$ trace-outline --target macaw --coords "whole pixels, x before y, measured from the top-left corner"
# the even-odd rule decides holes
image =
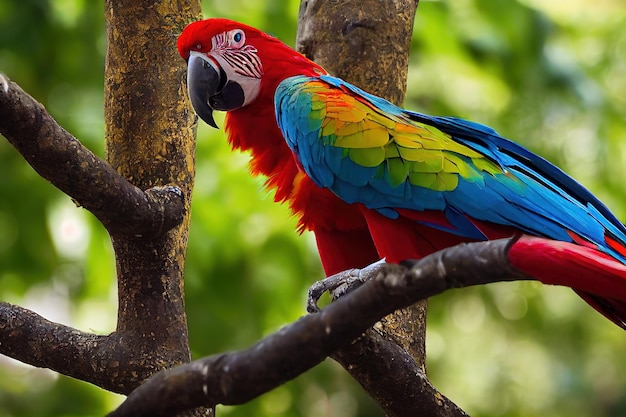
[[[626,228],[596,197],[557,167],[519,145],[504,138],[487,126],[453,117],[437,117],[406,110],[329,74],[320,66],[273,37],[244,24],[225,19],[215,18],[190,23],[178,38],[178,51],[188,66],[188,93],[195,113],[208,124],[217,128],[212,111],[226,111],[225,128],[231,147],[251,152],[251,173],[266,175],[266,187],[275,191],[275,201],[286,202],[299,220],[299,230],[313,230],[324,270],[329,275],[352,268],[361,268],[382,259],[395,263],[424,256],[459,243],[523,235],[508,249],[509,262],[523,273],[544,283],[570,286],[597,310],[626,330]]]

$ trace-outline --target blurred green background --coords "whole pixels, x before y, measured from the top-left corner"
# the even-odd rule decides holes
[[[428,113],[454,115],[485,123],[558,164],[599,196],[622,219],[626,219],[626,10],[622,0],[521,0],[517,1],[483,0],[422,1],[418,10],[413,40],[407,107]],[[429,373],[436,386],[473,416],[626,416],[626,337],[622,331],[588,307],[569,290],[519,282],[453,291],[430,300],[428,348]],[[197,174],[186,276],[187,303],[193,357],[245,347],[303,314],[307,286],[322,275],[311,235],[298,236],[286,208],[274,204],[259,179],[250,178],[246,166],[247,156],[230,152],[222,133],[199,126]],[[50,319],[94,332],[109,333],[115,327],[116,301],[112,253],[106,233],[94,218],[36,175],[7,142],[0,139],[0,299],[28,307]],[[98,154],[103,154],[103,75],[105,40],[102,0],[0,0],[0,69],[41,102],[62,125]],[[0,416],[101,416],[123,399],[91,385],[0,357]],[[336,364],[330,361],[245,406],[219,408],[219,416],[379,416],[383,414]],[[205,15],[231,17],[269,32],[294,45],[298,0],[219,0],[203,2]]]

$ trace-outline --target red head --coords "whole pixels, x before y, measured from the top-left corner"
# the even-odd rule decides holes
[[[251,171],[256,174],[267,175],[267,186],[276,190],[275,201],[283,201],[291,198],[298,172],[294,159],[277,125],[274,107],[274,95],[279,83],[288,77],[295,75],[316,75],[325,72],[321,67],[290,48],[279,40],[249,26],[226,19],[216,18],[192,23],[186,27],[178,40],[179,53],[188,63],[188,88],[191,101],[195,111],[207,124],[216,127],[212,114],[213,110],[227,111],[226,126],[229,141],[234,147],[252,151]]]
[[[263,105],[273,106],[273,99],[276,86],[284,79],[295,74],[312,75],[316,73],[326,73],[319,66],[293,50],[277,39],[249,26],[227,19],[215,18],[194,22],[188,25],[178,39],[178,49],[180,54],[188,63],[188,86],[190,99],[196,112],[207,124],[216,127],[212,115],[212,110],[231,111],[253,104],[258,97],[263,99]]]

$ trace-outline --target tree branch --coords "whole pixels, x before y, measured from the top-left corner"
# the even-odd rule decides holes
[[[382,317],[396,310],[449,289],[501,281],[528,279],[509,265],[506,251],[515,239],[501,240],[464,244],[443,250],[413,263],[410,268],[385,263],[376,277],[317,313],[306,316],[263,339],[247,350],[208,357],[156,374],[134,391],[118,409],[108,417],[153,416],[167,416],[193,407],[244,403],[284,383],[314,366],[341,347],[353,341]],[[379,363],[377,376],[388,373],[386,377],[408,381],[402,392],[382,390],[379,399],[388,414],[396,417],[413,416],[420,410],[431,416],[464,416],[464,412],[432,388],[419,369],[403,367],[402,359],[391,372],[389,361],[378,352],[374,361]],[[426,395],[434,396],[436,406],[421,403]],[[367,374],[372,379],[372,363],[367,363]],[[394,350],[394,358],[402,358],[398,353]],[[408,405],[401,402],[409,400]]]
[[[128,351],[124,346],[131,346],[132,343],[121,344],[119,334],[97,335],[80,331],[71,327],[49,321],[28,309],[2,302],[0,306],[0,353],[34,366],[48,368],[72,377],[86,381],[115,392],[123,391],[117,382],[120,373],[119,360]],[[119,366],[111,366],[117,359]]]
[[[155,187],[145,192],[136,187],[119,174],[107,163],[95,155],[56,122],[39,102],[26,93],[16,84],[0,74],[0,132],[21,154],[37,173],[74,199],[77,203],[93,213],[103,224],[111,234],[152,238],[158,237],[181,222],[185,213],[182,195],[175,187]]]
[[[154,365],[165,370],[167,363],[159,363],[159,358],[166,356],[166,348],[150,346],[150,342],[132,332],[114,332],[108,335],[98,335],[81,331],[68,326],[50,321],[30,310],[4,302],[0,302],[0,353],[36,367],[48,368],[68,376],[88,382],[110,391],[127,395],[138,385],[135,380],[145,380],[153,373],[142,364],[145,361],[158,362]]]
[[[369,329],[361,336],[350,344],[349,348],[340,349],[329,355],[346,369],[350,369],[350,373],[363,387],[366,391],[383,409],[388,417],[416,416],[451,417],[463,417],[468,416],[465,412],[436,389],[430,382],[425,372],[401,346],[382,336],[378,325],[373,329]]]
[[[144,192],[133,185],[85,147],[54,120],[42,105],[5,76],[0,73],[0,132],[38,173],[95,215],[112,235],[127,236],[132,240],[141,237],[148,239],[157,238],[181,222],[186,212],[182,195],[178,187],[153,187]],[[149,342],[130,332],[119,331],[107,336],[90,334],[48,320],[27,309],[6,303],[0,303],[0,353],[37,367],[46,367],[72,377],[92,383],[113,392],[128,393],[138,384],[129,382],[139,377],[146,379],[151,373],[138,364],[143,356],[155,356],[154,346],[146,346]]]
[[[62,369],[72,376],[84,379],[76,375],[82,372],[80,361],[87,354],[92,355],[94,350],[105,337],[79,331],[70,327],[49,321],[37,314],[27,309],[7,303],[0,302],[0,353],[37,367],[45,367],[55,370]],[[49,352],[52,346],[54,353]]]

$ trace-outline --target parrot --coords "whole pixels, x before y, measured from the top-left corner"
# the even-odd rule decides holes
[[[226,111],[224,130],[232,148],[250,153],[250,173],[266,177],[265,186],[274,192],[274,201],[287,204],[298,220],[298,231],[310,230],[314,234],[321,262],[327,276],[346,270],[365,267],[382,259],[391,263],[420,258],[460,243],[516,237],[507,254],[510,264],[525,275],[546,284],[569,286],[601,314],[626,330],[626,227],[587,189],[550,162],[502,136],[488,126],[455,117],[429,115],[406,110],[334,76],[275,37],[250,26],[224,18],[211,18],[190,23],[181,33],[177,42],[178,52],[187,63],[187,94],[197,116],[216,129],[213,111]]]

